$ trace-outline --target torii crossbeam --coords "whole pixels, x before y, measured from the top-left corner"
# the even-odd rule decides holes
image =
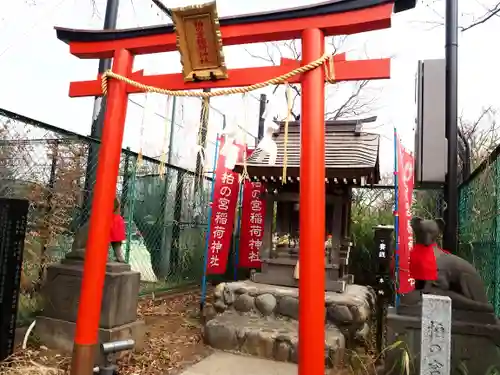
[[[186,84],[182,74],[144,75],[143,69],[132,73],[129,78],[143,84],[165,89],[176,90],[236,87],[248,86],[257,83],[256,76],[259,82],[265,81],[284,74],[300,66],[300,61],[282,58],[280,65],[254,68],[236,69],[228,71],[229,78],[215,81],[203,81]],[[334,61],[335,81],[377,80],[390,78],[390,59],[380,59],[349,61],[345,61],[345,54],[335,55]],[[95,80],[89,81],[71,82],[69,94],[72,97],[102,96],[101,78],[99,77]],[[298,74],[290,79],[287,83],[294,84],[300,84],[303,75]],[[136,87],[127,85],[127,94],[139,93],[144,91]]]
[[[68,43],[72,54],[80,58],[113,58],[113,72],[144,84],[172,90],[186,90],[246,86],[272,78],[319,59],[324,53],[324,36],[352,34],[390,27],[392,12],[414,8],[416,0],[331,0],[324,3],[286,10],[219,19],[223,46],[294,39],[302,39],[302,62],[284,59],[279,66],[228,70],[228,79],[200,82],[184,82],[182,74],[144,75],[142,71],[132,73],[134,55],[176,51],[176,36],[172,25],[112,31],[93,31],[56,28],[58,38]],[[324,294],[324,239],[325,218],[324,210],[319,208],[325,206],[324,84],[325,80],[324,68],[320,67],[295,77],[288,82],[302,84],[300,198],[300,247],[308,250],[300,252],[299,309],[299,375],[324,375],[324,321],[325,317]],[[107,104],[94,193],[75,337],[72,370],[72,375],[91,375],[95,346],[98,342],[98,330],[109,237],[124,128],[128,94],[140,92],[140,89],[113,78],[108,85]],[[336,81],[383,79],[390,77],[390,59],[355,61],[347,61],[344,55],[338,55],[334,61]],[[101,82],[98,78],[92,81],[74,82],[70,85],[70,96],[77,97],[102,95]]]

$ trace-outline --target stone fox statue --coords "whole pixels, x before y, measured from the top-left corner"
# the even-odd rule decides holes
[[[479,311],[493,311],[493,306],[489,305],[483,282],[475,268],[467,261],[440,248],[436,242],[444,227],[443,219],[433,220],[425,220],[415,216],[411,222],[415,240],[415,244],[411,254],[410,265],[410,274],[415,280],[415,288],[426,293],[431,293],[448,296],[452,299],[454,308]]]
[[[120,214],[120,201],[115,197],[112,226],[110,236],[110,243],[113,249],[115,257],[118,262],[125,263],[122,251],[122,241],[124,241],[126,237],[125,232],[125,224],[123,219]],[[89,229],[89,221],[88,221],[77,230],[72,247],[72,251],[66,256],[69,258],[83,259],[88,237]]]

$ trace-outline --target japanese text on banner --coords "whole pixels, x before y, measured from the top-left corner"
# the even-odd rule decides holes
[[[260,255],[260,250],[262,245],[264,234],[266,206],[263,197],[263,193],[265,192],[265,188],[261,182],[255,182],[245,181],[243,193],[242,213],[241,218],[239,266],[250,268],[259,268],[261,264]]]
[[[225,155],[219,154],[217,165],[210,223],[210,231],[208,239],[207,270],[207,274],[221,274],[226,271],[227,261],[229,253],[235,218],[235,212],[238,198],[239,188],[239,178],[237,173],[230,170],[225,167]],[[223,141],[221,141],[220,149],[223,149]]]
[[[403,147],[398,138],[397,145],[397,152],[398,170],[397,175],[398,197],[398,221],[399,219],[397,239],[398,241],[399,262],[398,266],[399,272],[398,276],[399,282],[399,288],[398,293],[407,293],[414,290],[414,282],[409,272],[409,266],[410,256],[413,246],[413,234],[411,226],[411,220],[412,216],[411,211],[414,183],[414,157]]]

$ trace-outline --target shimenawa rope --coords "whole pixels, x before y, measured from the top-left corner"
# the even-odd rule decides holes
[[[200,97],[204,99],[202,106],[202,118],[208,116],[207,103],[207,98],[241,93],[243,94],[266,87],[270,85],[276,85],[285,83],[291,78],[296,75],[301,74],[319,67],[327,62],[329,64],[324,66],[325,70],[325,78],[328,83],[335,83],[334,55],[326,53],[321,57],[314,61],[275,78],[259,83],[244,87],[228,88],[216,91],[209,91],[169,90],[143,84],[121,75],[115,73],[111,70],[107,70],[101,77],[101,85],[103,94],[107,95],[108,83],[109,78],[113,78],[126,83],[148,93],[157,93],[171,96],[188,97]],[[283,173],[283,183],[286,183],[287,151],[288,125],[291,109],[288,108],[287,120],[285,122],[285,143]],[[139,167],[142,163],[142,145],[136,162]],[[244,172],[246,172],[246,160],[244,160]],[[164,173],[160,164],[160,175]],[[288,107],[290,107],[290,99],[287,99]],[[244,173],[244,177],[247,177],[248,173]],[[287,90],[290,90],[288,85]]]
[[[103,95],[107,94],[108,82],[108,78],[113,78],[126,83],[143,91],[147,92],[151,92],[173,96],[192,97],[198,97],[207,98],[242,93],[246,93],[272,85],[276,85],[281,84],[287,81],[295,75],[301,74],[319,67],[328,61],[328,67],[325,67],[327,82],[334,83],[335,76],[333,67],[334,65],[334,59],[333,55],[329,53],[325,53],[322,57],[314,61],[275,78],[259,83],[244,87],[228,88],[216,91],[205,92],[185,90],[172,90],[159,88],[143,84],[121,75],[115,73],[111,70],[107,70],[101,77],[101,84]]]

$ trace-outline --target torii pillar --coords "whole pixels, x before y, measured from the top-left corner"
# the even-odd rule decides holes
[[[301,117],[301,144],[299,214],[300,236],[299,240],[300,248],[306,250],[299,253],[300,270],[299,289],[299,374],[324,374],[325,310],[324,294],[325,276],[325,261],[324,252],[325,230],[325,129],[324,118],[325,96],[324,69],[320,68],[302,74]],[[302,31],[302,63],[306,64],[320,58],[324,52],[324,33],[320,29],[312,28]]]

